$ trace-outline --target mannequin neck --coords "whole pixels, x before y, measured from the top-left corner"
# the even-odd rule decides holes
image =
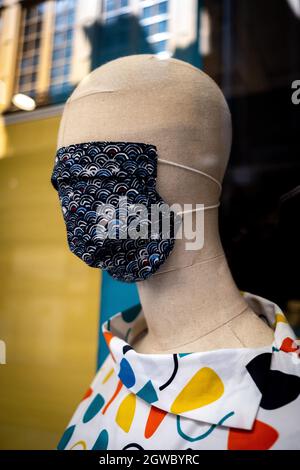
[[[176,240],[174,252],[162,268],[148,280],[137,284],[141,302],[148,328],[147,334],[137,348],[141,347],[143,352],[188,352],[198,348],[197,342],[236,317],[246,310],[247,306],[232,278],[219,237],[217,218],[217,210],[205,212],[205,224],[204,247],[197,252],[182,252],[184,240]]]

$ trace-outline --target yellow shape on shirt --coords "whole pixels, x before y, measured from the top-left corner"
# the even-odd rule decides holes
[[[81,440],[77,442],[69,449],[72,450],[86,450],[87,446],[86,447],[86,442],[82,440]]]
[[[184,387],[173,402],[170,411],[173,413],[180,413],[192,410],[209,404],[219,399],[224,394],[224,386],[222,381],[213,369],[208,367],[200,368]]]
[[[105,384],[109,379],[114,372],[114,370],[115,369],[111,368],[104,378],[102,382],[102,384]]]
[[[286,318],[283,314],[279,313],[277,313],[275,317],[275,325],[280,322],[287,323],[288,323],[287,319]]]
[[[115,418],[116,422],[125,432],[129,432],[134,417],[136,405],[136,395],[132,393],[131,393],[125,397],[121,403],[119,407]]]

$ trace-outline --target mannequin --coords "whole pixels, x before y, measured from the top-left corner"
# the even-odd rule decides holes
[[[57,148],[75,143],[94,141],[123,141],[152,143],[157,146],[158,154],[160,158],[199,169],[222,181],[229,157],[231,142],[231,121],[229,109],[219,88],[206,74],[191,65],[176,59],[161,59],[147,54],[125,57],[112,61],[97,69],[86,77],[75,90],[66,103],[59,132]],[[141,302],[148,328],[134,343],[135,351],[142,353],[157,353],[205,351],[221,348],[259,347],[272,344],[273,330],[254,313],[242,297],[232,278],[222,247],[218,231],[218,209],[205,210],[204,247],[198,251],[186,251],[185,240],[177,239],[172,254],[158,271],[147,280],[137,283]],[[157,177],[157,190],[167,203],[216,205],[219,197],[219,189],[212,181],[198,174],[158,162]]]

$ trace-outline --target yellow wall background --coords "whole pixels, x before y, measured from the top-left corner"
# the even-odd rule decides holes
[[[6,365],[0,365],[0,449],[48,449],[55,448],[70,418],[96,371],[99,320],[100,270],[89,268],[69,251],[61,212],[57,195],[49,182],[53,164],[60,116],[51,117],[6,125],[0,122],[0,224],[0,339],[6,342]]]

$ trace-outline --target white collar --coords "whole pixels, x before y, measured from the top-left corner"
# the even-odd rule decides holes
[[[137,353],[131,345],[136,337],[147,327],[145,317],[140,305],[114,315],[102,325],[102,332],[110,351],[115,371],[122,383],[132,392],[150,404],[165,411],[203,422],[218,425],[222,424],[243,429],[251,429],[260,405],[262,394],[246,366],[252,361],[251,367],[257,367],[254,359],[258,356],[266,358],[268,368],[272,368],[273,359],[276,354],[289,354],[299,356],[299,349],[295,342],[296,337],[283,312],[275,303],[256,295],[245,292],[241,292],[245,300],[256,314],[263,317],[274,330],[274,340],[270,346],[254,348],[220,349],[205,352],[154,354]]]

